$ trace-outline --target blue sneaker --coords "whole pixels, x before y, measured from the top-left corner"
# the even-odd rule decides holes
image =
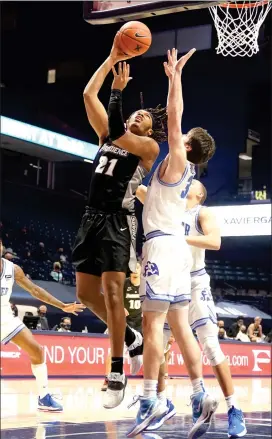
[[[201,437],[209,430],[211,423],[212,417],[218,406],[219,402],[213,397],[204,392],[201,392],[191,397],[192,402],[193,414],[192,413],[193,419],[194,424],[190,432],[189,431],[188,439],[197,439]]]
[[[160,402],[157,398],[153,398],[147,399],[140,397],[140,408],[136,417],[135,423],[132,429],[127,433],[127,437],[132,437],[136,436],[140,433],[146,429],[151,422],[156,420],[166,413],[168,410],[168,408],[160,403]]]
[[[63,411],[63,406],[57,401],[56,400],[53,395],[49,394],[48,394],[42,398],[39,397],[38,402],[38,410],[43,411],[55,411],[53,412],[59,411],[57,412]]]
[[[152,421],[146,429],[146,431],[154,431],[159,429],[163,424],[163,423],[172,418],[176,414],[176,410],[172,402],[168,399],[167,400],[167,412],[159,418],[156,418],[156,420]]]
[[[228,432],[228,437],[231,438],[238,438],[243,437],[246,435],[247,431],[245,423],[245,420],[242,411],[237,409],[233,406],[232,407],[228,412],[228,425],[229,423]]]

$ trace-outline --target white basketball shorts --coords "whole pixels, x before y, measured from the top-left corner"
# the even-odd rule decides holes
[[[190,325],[193,330],[201,326],[205,325],[208,321],[212,321],[212,323],[217,324],[217,319],[215,306],[210,287],[210,277],[203,268],[197,272],[193,273],[191,280],[191,301],[189,307],[189,321]]]
[[[183,237],[179,237],[170,235],[164,235],[149,240],[144,244],[142,266],[140,290],[140,295],[143,302],[143,311],[155,311],[167,313],[169,309],[174,309],[184,305],[190,301],[191,295],[191,282],[190,271],[192,264],[192,259],[190,249]]]
[[[12,338],[16,336],[21,330],[25,328],[25,326],[23,322],[18,318],[20,317],[15,317],[12,315],[7,318],[1,321],[1,343],[3,344],[7,344],[10,340],[11,342]]]

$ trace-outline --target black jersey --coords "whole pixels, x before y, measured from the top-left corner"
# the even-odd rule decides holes
[[[127,278],[124,285],[124,306],[127,310],[129,313],[129,318],[132,319],[137,318],[135,317],[141,316],[142,312],[141,307],[141,303],[139,293],[139,286],[137,286],[133,285],[130,279],[131,278]]]
[[[122,211],[131,214],[135,212],[135,194],[138,187],[147,173],[143,167],[139,165],[140,158],[119,147],[108,141],[100,148],[94,160],[91,181],[88,203],[89,206],[100,211],[112,213]]]

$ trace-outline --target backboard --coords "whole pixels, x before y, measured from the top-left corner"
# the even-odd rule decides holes
[[[105,24],[117,22],[122,22],[167,14],[185,11],[189,10],[207,8],[223,2],[221,1],[175,1],[167,0],[169,1],[147,0],[131,0],[113,1],[101,0],[99,1],[84,1],[84,19],[91,24]]]

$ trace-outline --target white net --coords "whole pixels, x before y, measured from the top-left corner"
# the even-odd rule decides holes
[[[252,56],[259,51],[258,39],[260,29],[264,21],[272,6],[272,0],[253,1],[238,1],[214,6],[209,8],[211,14],[217,31],[218,39],[218,45],[216,49],[217,53],[226,56]]]

